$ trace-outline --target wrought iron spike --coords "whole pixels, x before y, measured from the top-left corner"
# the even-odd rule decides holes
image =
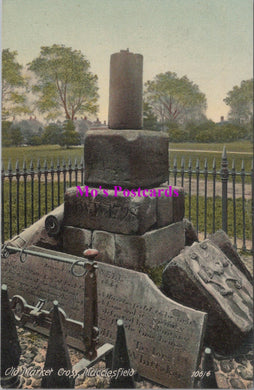
[[[207,171],[208,167],[207,158],[205,158],[204,165],[204,167]]]
[[[215,171],[216,167],[216,159],[214,157],[213,162],[213,168]]]
[[[44,164],[44,168],[45,170],[48,169],[47,162],[47,160],[45,158]]]
[[[197,158],[196,163],[196,169],[199,169],[200,168],[199,163],[199,158]]]
[[[232,170],[235,170],[235,159],[233,159],[232,162]]]
[[[2,322],[1,333],[1,374],[1,386],[4,388],[17,388],[19,384],[19,379],[18,375],[12,376],[5,376],[5,373],[8,368],[12,367],[15,369],[18,367],[21,353],[21,349],[19,343],[15,322],[14,315],[11,309],[8,294],[7,287],[4,283],[1,288],[1,318]]]
[[[84,161],[82,156],[80,164],[81,166],[82,167],[83,167]]]
[[[41,169],[40,160],[39,158],[37,164],[37,169],[40,170]]]
[[[75,162],[74,163],[76,169],[77,166],[77,158],[75,158]]]
[[[173,168],[177,168],[177,159],[175,155],[173,162]]]
[[[117,333],[116,340],[113,352],[112,370],[116,370],[120,369],[125,370],[131,370],[130,361],[128,352],[127,347],[125,332],[123,320],[119,319],[117,322]],[[119,374],[118,378],[112,376],[110,383],[110,388],[135,388],[134,378],[130,375],[126,376],[120,376]]]
[[[65,375],[60,376],[58,373],[59,369],[68,370],[72,371],[72,368],[65,338],[65,333],[60,313],[58,307],[58,302],[54,301],[52,321],[49,338],[44,370],[50,370],[50,375],[46,376],[43,376],[41,383],[41,388],[74,388],[75,383],[75,379]]]
[[[60,162],[58,157],[57,159],[57,167],[59,170],[60,166]]]
[[[181,162],[181,168],[184,168],[185,162],[184,157],[182,157]]]
[[[18,170],[19,170],[19,160],[16,161],[16,165],[15,169]]]
[[[210,348],[206,348],[204,352],[204,358],[202,366],[202,370],[204,374],[204,375],[201,380],[201,388],[206,389],[214,389],[218,388],[214,370],[214,363],[211,349]]]
[[[192,159],[190,157],[188,167],[190,170],[192,167]]]
[[[225,160],[227,159],[226,147],[224,144],[222,155],[222,159]]]
[[[241,171],[244,171],[245,169],[245,165],[244,160],[242,160],[241,169]]]
[[[72,166],[72,163],[71,158],[69,158],[68,163],[69,168],[73,167]]]
[[[55,169],[54,168],[54,164],[53,160],[51,160],[50,167],[51,170]]]
[[[64,158],[62,162],[64,168],[65,166],[66,168],[66,164]]]
[[[12,169],[11,158],[8,163],[8,171],[12,171]]]
[[[23,170],[25,171],[27,167],[26,166],[26,160],[24,160],[23,163]]]
[[[34,168],[33,162],[31,158],[30,167],[30,169],[33,170]]]

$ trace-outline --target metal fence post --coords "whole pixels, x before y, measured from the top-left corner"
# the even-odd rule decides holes
[[[66,373],[72,373],[72,367],[65,338],[66,338],[66,335],[58,307],[58,302],[54,300],[53,305],[53,313],[52,322],[51,326],[45,363],[44,367],[45,373],[47,370],[48,375],[42,377],[41,388],[74,388],[75,384],[75,379]]]
[[[173,164],[173,171],[174,183],[173,181],[174,185],[175,186],[176,186],[177,180],[177,160],[176,156],[175,156]]]
[[[252,252],[254,255],[254,160],[252,160],[251,177],[252,194]]]
[[[27,176],[28,176],[26,164],[26,160],[24,160],[23,163],[23,171],[24,185],[24,226],[26,229],[27,225]],[[12,236],[13,235],[9,236],[12,237]]]
[[[241,174],[242,188],[242,216],[243,230],[242,228],[243,236],[243,241],[242,250],[245,251],[246,251],[246,239],[245,235],[246,231],[245,210],[245,171],[244,160],[242,160]]]
[[[191,187],[192,181],[191,183],[192,177],[192,161],[190,157],[188,167],[188,173],[189,181],[188,179],[189,191],[189,219],[191,222]]]
[[[1,209],[1,217],[2,215],[1,222],[1,233],[2,245],[4,242],[5,238],[5,234],[4,213],[4,182],[5,176],[4,165],[2,162],[1,179],[1,185],[2,183],[1,190],[1,204],[2,202]]]
[[[129,356],[127,347],[126,338],[123,320],[119,319],[117,322],[117,333],[116,340],[113,352],[113,356],[112,371],[116,370],[120,372],[125,370],[127,372],[131,371]],[[135,384],[134,380],[133,375],[122,375],[118,377],[112,377],[110,383],[110,388],[135,388]]]
[[[211,349],[210,348],[206,348],[204,352],[204,360],[202,366],[202,370],[204,374],[204,375],[201,380],[201,388],[206,389],[214,389],[218,388],[218,387],[214,370],[214,363]]]
[[[8,294],[7,287],[4,283],[1,288],[1,318],[2,322],[1,333],[1,386],[4,388],[18,388],[20,383],[19,376],[19,372],[18,368],[21,354],[21,349],[19,343],[18,336],[15,323],[14,315],[11,309]]]
[[[9,234],[11,238],[12,236],[12,177],[13,179],[12,169],[11,160],[9,160],[8,168],[9,186]]]
[[[227,198],[227,187],[229,175],[228,164],[227,156],[226,152],[226,148],[224,145],[222,156],[221,167],[220,176],[221,174],[222,188],[222,228],[227,234],[227,207],[228,203]]]
[[[206,157],[204,164],[204,169],[205,187],[205,191],[204,195],[205,199],[204,200],[205,204],[204,215],[204,238],[208,237],[207,236],[207,188],[208,174],[208,170],[207,159]]]

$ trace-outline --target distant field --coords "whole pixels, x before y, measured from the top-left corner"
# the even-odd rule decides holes
[[[189,143],[191,142],[185,143],[170,143],[170,148],[174,149],[205,150],[210,150],[217,151],[222,153],[224,145],[226,146],[226,150],[230,152],[246,152],[253,153],[253,145],[251,141],[233,141],[235,142],[227,143]]]
[[[83,156],[83,147],[73,147],[69,149],[64,149],[57,145],[45,145],[41,146],[15,147],[6,148],[2,148],[2,160],[4,164],[5,172],[7,169],[9,160],[11,160],[13,170],[15,167],[16,160],[19,160],[20,168],[21,168],[25,158],[28,169],[31,159],[33,159],[35,169],[39,158],[41,166],[43,168],[45,159],[46,159],[49,165],[52,160],[56,167],[58,157],[62,166],[63,158],[67,164],[70,158],[73,164],[76,157],[79,164]],[[223,144],[219,143],[204,144],[196,143],[170,143],[169,151],[170,161],[170,166],[172,167],[174,158],[177,158],[178,167],[180,167],[181,159],[183,156],[185,160],[185,166],[187,166],[191,157],[192,161],[192,166],[195,167],[197,158],[200,160],[200,168],[203,169],[205,158],[208,160],[208,169],[211,170],[214,157],[216,158],[217,165],[217,169],[220,169],[221,155],[223,148]],[[236,152],[235,154],[228,153],[229,168],[231,168],[233,159],[235,159],[236,167],[237,171],[241,170],[242,160],[244,160],[246,173],[251,171],[252,153],[252,145],[250,141],[242,142],[234,142],[225,144],[227,152]],[[176,149],[180,151],[170,151],[173,149]],[[241,152],[246,153],[251,153],[249,154],[241,154]],[[212,151],[218,151],[216,153]]]
[[[170,165],[172,169],[175,157],[177,161],[177,167],[180,168],[182,159],[184,156],[185,170],[187,167],[191,158],[192,168],[196,168],[197,158],[199,161],[200,169],[203,171],[205,159],[207,159],[208,169],[210,171],[212,170],[214,157],[216,160],[216,169],[219,170],[221,166],[221,158],[224,144],[218,143],[205,143],[201,144],[197,143],[170,143],[169,149]],[[235,161],[235,165],[236,171],[240,172],[242,167],[242,162],[244,161],[245,172],[251,172],[253,156],[253,147],[251,141],[239,142],[225,143],[227,153],[228,165],[229,169],[231,169],[233,160]]]
[[[49,165],[52,160],[56,167],[57,159],[59,158],[61,166],[62,164],[63,158],[67,164],[69,159],[71,159],[73,164],[76,157],[79,164],[82,157],[83,159],[83,147],[73,147],[69,149],[65,149],[57,145],[42,145],[40,146],[16,147],[2,148],[2,160],[4,164],[5,172],[7,169],[9,160],[11,160],[12,168],[16,168],[15,167],[16,160],[19,160],[20,168],[21,168],[24,160],[26,160],[27,166],[28,168],[32,159],[36,169],[36,165],[39,158],[41,166],[42,168],[46,159]]]

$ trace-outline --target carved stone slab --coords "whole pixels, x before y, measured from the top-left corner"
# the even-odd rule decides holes
[[[235,265],[226,257],[224,253],[209,240],[206,240],[201,243],[195,243],[183,251],[167,265],[163,273],[163,290],[172,298],[191,307],[208,312],[208,331],[207,336],[208,342],[212,343],[216,348],[224,351],[232,349],[240,340],[240,338],[247,334],[251,331],[253,324],[253,299],[252,286],[243,273],[237,269]]]
[[[220,230],[208,236],[209,239],[218,247],[246,277],[253,285],[253,278],[251,274],[242,260],[237,251],[232,244],[229,238],[226,233],[222,230]]]
[[[154,187],[168,180],[168,137],[165,133],[141,130],[127,130],[123,131],[119,130],[91,130],[86,133],[84,148],[85,174],[85,184],[91,186],[109,188],[117,185],[123,188],[149,188]]]
[[[146,274],[105,264],[99,262],[98,275],[98,303],[99,325],[101,333],[100,343],[109,342],[114,343],[116,335],[116,321],[121,317],[124,321],[130,358],[132,366],[137,369],[140,375],[170,388],[190,388],[194,385],[192,374],[198,364],[204,329],[206,314],[183,306],[175,302],[163,295]],[[2,281],[8,285],[10,297],[15,294],[22,295],[28,303],[34,305],[40,297],[48,300],[45,309],[51,308],[53,299],[57,299],[69,317],[81,321],[83,320],[84,279],[73,277],[69,271],[69,266],[58,262],[29,256],[26,263],[21,264],[15,255],[11,255],[8,259],[4,259],[2,265]],[[55,254],[58,252],[33,247],[33,249]],[[80,258],[68,255],[67,256],[75,261]]]

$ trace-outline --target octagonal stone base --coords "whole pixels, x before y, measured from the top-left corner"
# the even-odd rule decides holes
[[[112,130],[91,130],[86,133],[84,148],[85,174],[85,184],[91,186],[109,188],[116,186],[120,186],[123,188],[149,188],[157,186],[168,180],[168,137],[165,133],[141,130]]]

